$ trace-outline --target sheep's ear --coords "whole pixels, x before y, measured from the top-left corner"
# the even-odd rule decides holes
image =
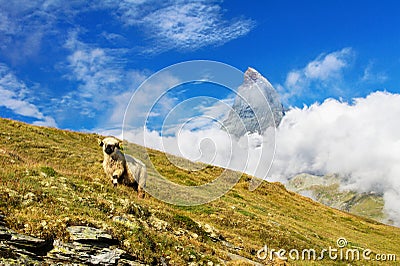
[[[100,139],[98,139],[98,142],[99,146],[103,146],[104,144],[102,140]]]
[[[119,150],[123,150],[123,147],[121,142],[120,142],[116,144],[116,146]]]

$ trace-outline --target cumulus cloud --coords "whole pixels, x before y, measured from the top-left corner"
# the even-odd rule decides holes
[[[314,80],[321,80],[323,81],[333,77],[337,77],[340,73],[340,72],[344,67],[348,66],[348,60],[352,53],[352,50],[349,48],[344,48],[344,49],[325,55],[321,55],[315,60],[309,63],[304,69],[304,75],[307,79]]]
[[[265,134],[264,138],[257,134],[250,134],[237,139],[224,130],[220,128],[220,124],[216,123],[211,128],[209,123],[206,128],[201,130],[197,129],[193,130],[184,126],[178,127],[174,135],[163,136],[161,132],[154,130],[149,130],[148,128],[124,131],[124,138],[129,141],[135,142],[141,145],[159,150],[194,161],[198,161],[227,168],[236,170],[260,177],[265,178],[272,161],[274,148],[270,142],[273,137],[273,132],[269,132]],[[180,165],[181,161],[175,161],[170,158],[178,167],[186,168],[186,165]],[[264,144],[263,148],[259,146],[262,142]]]
[[[15,114],[27,117],[34,119],[33,124],[56,127],[57,125],[55,121],[51,116],[47,116],[43,114],[37,106],[33,103],[30,97],[32,93],[28,87],[14,75],[10,69],[5,65],[0,63],[0,106],[4,107],[10,110]]]
[[[343,48],[341,50],[326,54],[322,54],[312,61],[307,64],[304,68],[291,70],[287,75],[284,85],[279,85],[278,88],[282,95],[283,100],[286,101],[291,98],[305,95],[306,94],[312,95],[316,93],[310,90],[311,87],[318,88],[331,91],[337,89],[343,75],[343,70],[348,67],[349,67],[355,55],[354,51],[350,48]]]
[[[344,188],[362,192],[373,191],[384,194],[385,202],[385,207],[391,218],[400,224],[400,213],[398,207],[400,200],[400,169],[398,165],[400,161],[400,125],[397,120],[400,115],[400,95],[383,92],[375,92],[364,98],[356,98],[352,104],[327,98],[322,104],[314,104],[303,109],[295,108],[288,111],[277,131],[277,149],[271,173],[271,177],[278,180],[284,181],[296,174],[306,172],[316,174],[338,173],[343,179],[342,184]]]

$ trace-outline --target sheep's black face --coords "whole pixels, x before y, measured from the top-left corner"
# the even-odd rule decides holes
[[[99,145],[102,147],[105,154],[109,155],[113,154],[116,150],[116,149],[120,149],[120,144],[118,140],[112,137],[108,137],[103,140],[99,140]]]
[[[105,153],[107,153],[109,155],[113,153],[116,147],[116,145],[111,144],[107,144],[104,149]]]

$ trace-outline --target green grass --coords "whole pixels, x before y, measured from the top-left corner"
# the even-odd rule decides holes
[[[228,251],[257,262],[257,251],[265,245],[271,248],[288,250],[313,248],[317,250],[336,246],[336,240],[340,237],[345,237],[353,247],[364,249],[369,248],[375,253],[396,254],[400,260],[400,229],[324,206],[310,199],[288,191],[279,183],[263,182],[259,188],[251,193],[248,189],[249,176],[243,175],[237,185],[225,195],[214,201],[200,206],[184,207],[166,204],[150,196],[140,201],[132,188],[121,186],[114,188],[102,169],[102,152],[97,143],[98,135],[72,132],[34,126],[0,118],[0,211],[6,215],[8,225],[14,230],[38,237],[68,239],[67,225],[90,225],[107,230],[120,241],[120,246],[143,262],[150,264],[161,264],[161,256],[172,265],[186,265],[192,261],[202,262],[205,266],[208,261],[219,262],[223,259],[232,265],[247,265],[243,262],[229,260]],[[217,167],[187,161],[181,158],[172,159],[200,170],[194,171],[174,166],[165,154],[154,150],[146,150],[136,145],[124,145],[124,149],[148,164],[152,163],[155,168],[149,167],[149,176],[158,171],[171,181],[185,185],[201,185],[216,179],[224,170]],[[215,228],[226,242],[212,240],[199,224],[207,224]],[[345,261],[338,262],[325,259],[323,265],[348,265]],[[289,261],[292,265],[309,265],[311,262]],[[114,217],[124,217],[128,222],[120,222]],[[360,261],[358,265],[367,263]],[[155,226],[156,222],[162,226]],[[320,265],[320,261],[313,264]]]

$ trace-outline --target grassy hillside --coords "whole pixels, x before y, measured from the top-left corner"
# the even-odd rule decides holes
[[[265,245],[273,249],[300,250],[313,248],[319,252],[330,247],[337,248],[336,241],[339,237],[345,237],[349,243],[347,247],[360,250],[371,249],[374,254],[395,254],[400,261],[400,229],[330,208],[307,198],[286,190],[282,184],[265,182],[256,190],[251,192],[247,189],[249,177],[245,175],[231,191],[219,199],[204,205],[193,207],[181,207],[167,204],[149,196],[144,200],[138,200],[134,191],[130,187],[118,186],[115,190],[102,171],[102,152],[97,143],[98,135],[72,132],[33,126],[0,118],[0,212],[6,216],[6,221],[12,229],[34,236],[59,239],[69,239],[65,228],[70,225],[89,225],[107,230],[118,239],[121,247],[142,262],[155,265],[167,262],[172,265],[214,265],[218,264],[239,265],[251,265],[242,258],[265,264],[277,264],[281,262],[257,259],[257,251]],[[157,170],[173,181],[188,185],[202,184],[216,178],[223,170],[209,165],[202,171],[185,171],[172,165],[163,153],[148,149],[149,157]],[[324,265],[348,265],[346,261],[330,260],[325,256]],[[134,145],[129,148],[139,157],[143,156],[140,147]],[[289,261],[291,265],[310,265],[309,261]],[[353,264],[366,264],[362,261]],[[121,221],[117,216],[126,218]]]

